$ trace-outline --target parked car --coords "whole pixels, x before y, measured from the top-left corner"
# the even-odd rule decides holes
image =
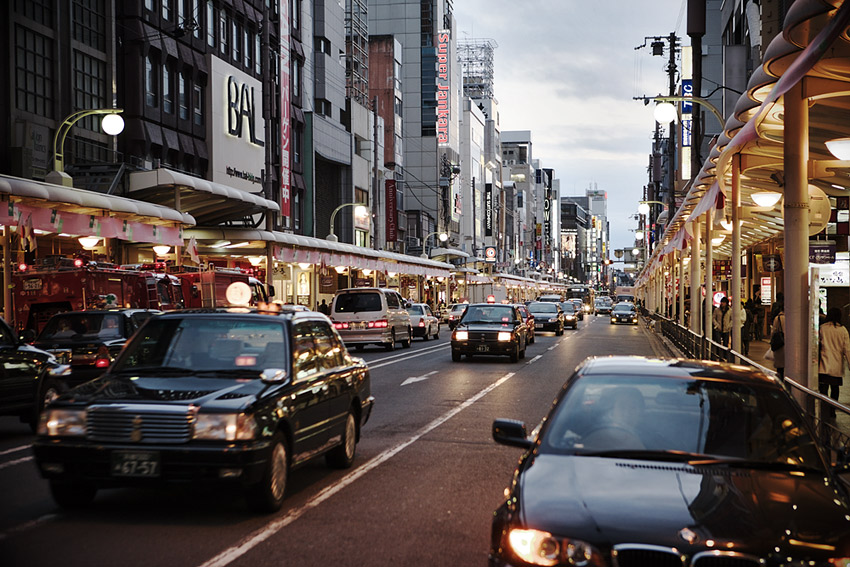
[[[564,323],[564,327],[570,326],[573,329],[577,329],[579,315],[576,311],[576,308],[574,303],[570,301],[561,302],[560,304],[563,313]]]
[[[565,324],[562,311],[559,303],[546,301],[548,302],[533,302],[528,305],[528,309],[535,316],[535,331],[552,331],[559,336],[563,334]]]
[[[469,305],[452,333],[451,346],[452,361],[459,362],[463,354],[470,358],[476,355],[508,355],[513,363],[524,357],[528,338],[528,331],[524,320],[516,306],[508,304],[477,303]]]
[[[469,304],[467,303],[451,304],[448,310],[448,317],[447,322],[450,330],[454,329],[463,314],[463,313]]]
[[[833,468],[815,441],[816,433],[796,402],[777,380],[745,367],[704,361],[610,357],[587,360],[568,378],[538,429],[528,438],[525,425],[515,420],[495,419],[492,429],[496,442],[525,449],[502,504],[494,513],[489,554],[490,566],[546,565],[631,566],[657,565],[700,566],[733,565],[845,565],[850,557],[850,501],[847,487],[835,474],[848,470],[844,464]]]
[[[70,366],[59,363],[54,355],[31,345],[21,338],[16,336],[11,328],[4,320],[0,318],[0,359],[2,363],[0,374],[0,415],[18,416],[21,421],[29,424],[35,430],[40,412],[44,407],[70,386],[75,384],[70,378]]]
[[[330,466],[345,468],[352,466],[362,425],[368,420],[373,404],[368,367],[362,359],[351,357],[327,317],[319,313],[285,310],[278,313],[205,309],[176,311],[153,317],[134,335],[105,374],[60,396],[42,414],[33,448],[40,474],[48,479],[54,500],[63,507],[83,506],[93,500],[98,489],[119,486],[157,486],[168,482],[217,483],[241,486],[252,509],[267,513],[281,508],[290,470],[323,453]]]
[[[432,338],[439,339],[440,323],[439,319],[432,313],[430,306],[424,303],[413,303],[406,309],[410,316],[410,320],[414,337],[422,337],[424,341]]]
[[[330,317],[336,329],[347,346],[351,346],[360,351],[365,345],[372,344],[380,345],[390,351],[394,350],[396,344],[400,343],[405,349],[410,347],[413,334],[410,317],[406,309],[409,304],[395,290],[379,288],[350,288],[337,291],[331,305]]]
[[[518,303],[520,304],[515,304],[526,325],[528,332],[528,344],[533,344],[535,341],[535,325],[534,316],[527,308],[526,303]]]
[[[160,311],[141,309],[113,309],[66,312],[55,314],[47,322],[34,342],[34,346],[55,354],[59,362],[70,365],[72,378],[77,384],[93,379],[102,374],[115,358],[130,336],[150,317]]]
[[[627,324],[638,325],[638,316],[633,304],[625,302],[622,302],[615,305],[612,310],[610,318],[610,324],[626,323]]]

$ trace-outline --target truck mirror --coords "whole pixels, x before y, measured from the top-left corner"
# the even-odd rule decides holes
[[[192,297],[195,298],[199,297],[199,290],[197,286],[196,285],[192,285],[191,290]]]
[[[268,295],[269,299],[273,298],[275,295],[275,288],[273,285],[269,284],[268,287]]]

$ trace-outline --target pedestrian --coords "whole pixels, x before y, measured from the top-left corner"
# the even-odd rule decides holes
[[[831,307],[828,311],[824,323],[819,330],[819,390],[822,395],[827,395],[837,401],[839,397],[839,387],[843,385],[843,364],[845,359],[850,367],[850,335],[841,322],[841,310],[837,307]],[[827,405],[821,413],[822,417],[835,417],[835,409],[831,406]]]
[[[728,298],[724,296],[720,302],[720,306],[713,312],[713,328],[717,335],[717,341],[725,347],[729,347],[729,338],[732,327],[732,313],[729,304]]]
[[[328,305],[327,304],[325,299],[322,299],[320,304],[318,307],[318,311],[323,314],[329,316],[330,314],[330,309]]]
[[[742,315],[742,332],[741,336],[742,346],[742,351],[745,356],[749,356],[749,344],[752,339],[755,322],[755,304],[752,298],[750,298],[743,304]]]
[[[771,325],[771,338],[775,334],[780,332],[784,334],[785,326],[784,301],[780,300],[775,303],[775,310],[777,313]],[[771,339],[771,348],[774,357],[773,362],[775,368],[780,379],[784,379],[785,356],[784,349],[784,341],[781,347],[773,350],[773,342]]]

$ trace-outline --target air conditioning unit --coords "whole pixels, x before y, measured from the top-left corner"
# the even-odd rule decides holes
[[[405,238],[405,242],[407,247],[421,247],[421,241],[419,237],[413,237],[409,236]]]

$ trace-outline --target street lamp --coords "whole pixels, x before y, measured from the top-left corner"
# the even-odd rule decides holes
[[[108,109],[95,109],[78,111],[66,117],[55,133],[53,144],[54,165],[52,171],[47,174],[46,181],[50,183],[72,187],[74,181],[64,170],[64,143],[67,135],[75,123],[88,116],[95,115],[104,115],[100,125],[106,134],[115,136],[121,133],[124,127],[124,119],[119,115],[124,110],[119,108],[110,108]]]
[[[426,251],[428,238],[429,238],[433,235],[438,235],[439,242],[446,242],[449,237],[447,233],[442,231],[436,231],[428,234],[423,240],[423,251],[421,255],[422,258],[428,258]]]
[[[657,96],[652,99],[658,103],[654,111],[654,118],[661,124],[666,124],[675,121],[678,116],[678,111],[672,102],[691,102],[704,106],[711,111],[720,123],[721,127],[725,127],[725,122],[719,109],[706,99],[700,97],[686,96]]]
[[[330,219],[330,233],[327,235],[326,240],[334,242],[338,242],[338,238],[334,232],[334,222],[336,214],[343,208],[349,206],[354,206],[355,208],[354,214],[358,218],[364,218],[368,216],[369,212],[368,205],[365,203],[344,203],[333,210]]]
[[[638,212],[643,215],[648,215],[650,211],[650,204],[656,204],[665,205],[666,203],[659,201],[639,201]]]

